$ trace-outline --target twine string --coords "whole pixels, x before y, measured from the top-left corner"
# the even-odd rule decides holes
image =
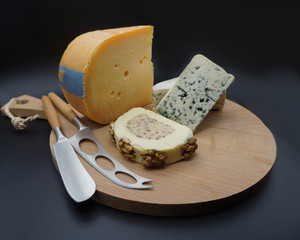
[[[30,122],[35,120],[40,117],[39,116],[38,114],[37,114],[33,116],[30,116],[26,118],[23,118],[18,116],[14,116],[10,111],[10,105],[14,102],[21,103],[21,101],[16,98],[12,98],[7,104],[4,109],[5,114],[11,119],[11,122],[15,129],[18,130],[22,130],[26,129]]]

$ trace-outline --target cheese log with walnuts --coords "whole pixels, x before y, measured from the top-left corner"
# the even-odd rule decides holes
[[[163,81],[156,84],[152,87],[152,109],[154,109],[154,111],[156,107],[166,94],[169,90],[169,89],[173,87],[178,77],[176,78],[171,78],[173,79]],[[212,110],[222,110],[224,106],[226,98],[226,91],[224,91],[224,92],[214,105],[212,108]]]
[[[110,133],[119,151],[125,156],[130,159],[138,162],[147,167],[156,166],[160,166],[173,163],[183,159],[191,157],[197,148],[196,140],[193,136],[192,130],[183,125],[177,123],[149,110],[142,108],[134,108],[122,115],[114,122],[110,123]]]
[[[81,35],[76,38],[69,44],[62,57],[59,68],[59,77],[63,93],[68,102],[77,110],[89,118],[99,123],[104,124],[109,123],[125,112],[132,108],[146,105],[151,102],[151,97],[153,82],[153,65],[151,61],[151,55],[153,28],[152,26],[136,26],[134,27],[128,27],[88,32]]]

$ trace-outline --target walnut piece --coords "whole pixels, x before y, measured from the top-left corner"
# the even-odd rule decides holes
[[[148,149],[150,150],[145,150],[141,153],[142,159],[141,164],[146,167],[155,166],[161,166],[165,164],[165,159],[166,161],[167,157],[166,153],[152,149]]]
[[[109,125],[109,133],[111,137],[113,143],[117,143],[116,142],[114,135],[114,131],[115,123],[113,122],[112,121]]]
[[[198,147],[197,142],[196,144],[197,139],[193,137],[189,139],[187,143],[183,145],[182,149],[183,151],[182,155],[184,159],[187,159],[191,157],[194,153]]]
[[[121,138],[118,144],[119,149],[121,153],[122,154],[126,157],[130,159],[135,159],[136,157],[135,152],[133,148],[130,144],[130,140],[126,138],[123,138],[122,140]]]

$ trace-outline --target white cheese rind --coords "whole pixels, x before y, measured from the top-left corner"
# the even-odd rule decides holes
[[[173,78],[169,80],[166,80],[162,82],[155,84],[152,88],[152,101],[151,106],[152,104],[152,109],[155,109],[158,104],[163,98],[170,88],[172,88],[172,87],[178,78],[177,76],[177,78]]]
[[[173,86],[176,81],[177,81],[178,77],[177,77],[167,80],[164,81],[159,83],[155,84],[152,88],[153,91],[162,90],[168,90]]]
[[[151,102],[152,109],[154,109],[155,110],[160,101],[161,101],[166,94],[174,85],[178,77],[176,78],[171,78],[173,79],[163,81],[156,84],[152,87],[152,104]],[[212,109],[215,110],[220,110],[224,107],[226,96],[226,92],[225,90],[223,94],[214,105]]]
[[[123,139],[128,139],[130,143],[134,150],[135,158],[131,160],[133,160],[142,163],[143,159],[142,154],[145,150],[153,149],[164,153],[167,155],[167,159],[164,161],[164,165],[167,164],[173,163],[182,159],[183,158],[182,154],[183,154],[182,146],[187,143],[187,141],[193,137],[191,129],[185,126],[166,118],[158,114],[143,108],[134,108],[122,115],[115,121],[114,126],[114,138],[116,142],[116,145],[121,152],[122,152],[119,146],[119,142]],[[174,130],[170,133],[165,136],[158,139],[153,138],[141,137],[138,136],[128,129],[128,122],[133,119],[137,116],[145,113],[148,117],[168,126]],[[150,131],[155,131],[156,129],[151,128],[150,124]]]
[[[204,56],[199,54],[199,55],[194,56],[192,60],[181,74],[175,84],[167,93],[156,107],[156,111],[162,115],[179,123],[189,127],[193,132],[198,127],[200,123],[209,112],[221,96],[234,80],[234,76],[228,73],[222,68],[214,63]]]

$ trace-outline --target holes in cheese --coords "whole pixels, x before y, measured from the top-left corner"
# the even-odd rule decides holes
[[[125,79],[129,77],[129,72],[126,70],[124,73],[124,77]]]
[[[151,102],[151,95],[153,83],[153,65],[151,61],[151,55],[153,26],[136,26],[130,27],[94,31],[83,34],[74,39],[68,46],[61,59],[59,71],[59,77],[63,93],[68,102],[77,110],[89,118],[101,124],[105,124],[115,120],[122,114],[132,108],[143,106]]]
[[[120,116],[116,121],[110,124],[110,133],[119,151],[126,157],[140,163],[146,167],[155,166],[160,166],[173,163],[182,159],[186,159],[192,156],[197,148],[196,140],[193,136],[191,129],[151,111],[138,107],[140,108],[134,108]]]
[[[147,58],[145,55],[144,57],[140,59],[140,64],[143,64],[144,60],[148,59]]]

